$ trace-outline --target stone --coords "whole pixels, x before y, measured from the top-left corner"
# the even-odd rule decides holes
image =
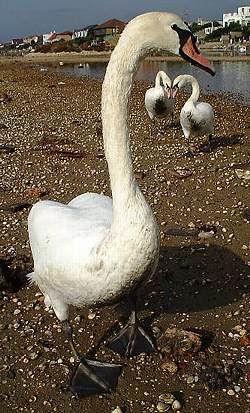
[[[211,231],[206,232],[204,231],[199,232],[198,237],[198,238],[202,240],[206,240],[212,238],[215,234],[213,233],[215,232],[211,230]]]
[[[160,412],[166,412],[170,409],[170,405],[169,405],[165,403],[160,401],[159,403],[158,401],[157,407],[157,411]]]
[[[173,394],[169,393],[164,393],[166,394],[162,394],[159,396],[159,400],[164,403],[167,404],[171,405],[175,400],[175,398]]]
[[[10,274],[10,270],[8,266],[6,264],[4,260],[0,259],[0,290],[2,290],[9,289],[11,286],[10,279],[9,281]]]
[[[114,413],[123,413],[120,407],[118,406],[111,412]]]
[[[88,315],[88,319],[91,320],[95,318],[96,317],[96,313],[90,311]]]
[[[161,367],[162,367],[162,369],[166,370],[171,373],[173,374],[177,372],[178,371],[178,367],[175,362],[169,361],[164,361]]]
[[[172,405],[172,409],[175,410],[180,410],[182,406],[181,407],[181,403],[177,400],[175,400]]]

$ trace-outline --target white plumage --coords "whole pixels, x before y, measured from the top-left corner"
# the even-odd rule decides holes
[[[92,306],[116,300],[123,294],[130,292],[153,274],[158,261],[159,249],[159,230],[153,213],[139,188],[134,176],[129,142],[128,119],[128,102],[135,73],[142,58],[156,48],[178,54],[180,50],[185,47],[184,56],[192,56],[194,63],[201,58],[202,54],[195,54],[191,32],[179,17],[173,14],[153,12],[136,17],[126,27],[109,61],[102,89],[102,116],[104,147],[109,171],[112,194],[112,200],[106,196],[90,193],[81,195],[74,199],[67,205],[50,201],[42,201],[34,205],[29,215],[28,221],[30,242],[34,261],[34,272],[31,277],[45,295],[46,302],[51,304],[59,320],[64,321],[68,319],[68,308],[70,304],[78,306]],[[206,70],[210,70],[209,62],[204,59],[202,64]],[[69,328],[68,333],[72,340]]]
[[[151,120],[157,117],[164,117],[173,116],[174,108],[174,100],[171,96],[171,88],[172,82],[168,75],[163,71],[159,71],[156,76],[155,81],[155,86],[147,90],[145,94],[145,106],[148,114]]]
[[[181,75],[174,79],[172,89],[172,93],[175,98],[177,91],[189,83],[192,87],[192,93],[191,95],[182,108],[180,114],[180,121],[184,136],[190,148],[190,136],[198,136],[209,135],[209,140],[211,139],[211,135],[214,131],[214,112],[212,106],[208,103],[202,102],[198,102],[199,94],[200,93],[198,81],[194,77],[190,75]]]
[[[197,62],[202,56],[196,53],[191,32],[178,16],[166,13],[148,13],[132,20],[126,27],[109,61],[102,89],[102,116],[104,147],[109,171],[112,194],[112,200],[106,196],[90,193],[78,196],[67,205],[50,201],[42,201],[34,205],[28,217],[29,234],[34,263],[34,272],[29,276],[39,287],[45,296],[45,303],[51,305],[64,328],[78,364],[71,378],[70,388],[75,393],[85,395],[113,391],[116,387],[121,366],[87,360],[79,356],[73,342],[72,329],[68,321],[68,309],[70,304],[77,306],[105,304],[118,299],[125,293],[131,294],[143,281],[147,281],[154,272],[158,261],[159,251],[159,230],[153,213],[138,186],[134,176],[129,142],[128,119],[128,102],[135,72],[138,68],[141,58],[157,47],[177,54],[183,49],[183,56],[197,56]],[[127,356],[155,349],[152,340],[139,325],[134,307],[127,325],[110,343],[111,348]],[[204,68],[209,68],[209,61],[203,60]]]

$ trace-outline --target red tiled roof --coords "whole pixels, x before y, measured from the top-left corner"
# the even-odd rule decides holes
[[[56,40],[57,34],[58,33],[52,33],[50,37],[47,39],[50,41],[54,40],[55,38]]]
[[[118,28],[123,30],[126,24],[122,21],[115,19],[111,19],[95,27],[94,30],[102,29],[107,28],[114,28],[118,27]]]
[[[71,35],[74,33],[70,31],[63,31],[65,32],[56,33],[59,35]]]
[[[65,32],[56,33],[52,33],[50,37],[47,39],[50,41],[54,40],[58,37],[56,36],[67,35],[73,36],[72,35],[73,33],[69,31],[65,31]]]

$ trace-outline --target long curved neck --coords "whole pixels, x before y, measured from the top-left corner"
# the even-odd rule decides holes
[[[163,75],[166,74],[162,71],[159,71],[156,76],[155,81],[155,87],[160,87],[161,85],[161,79],[163,79]]]
[[[161,79],[167,84],[168,84],[170,88],[171,86],[171,80],[167,74],[163,71],[159,71],[156,76],[155,81],[155,87],[160,87],[161,85],[160,83]]]
[[[196,103],[198,100],[200,94],[200,90],[198,82],[193,76],[191,76],[187,78],[187,82],[191,84],[192,88],[192,93],[188,100],[188,102],[191,102]]]
[[[127,41],[119,42],[112,54],[110,61],[108,65],[102,89],[102,114],[103,134],[105,155],[107,160],[110,178],[113,201],[113,207],[115,215],[121,211],[125,203],[129,204],[134,201],[139,189],[134,177],[130,147],[128,124],[128,103],[134,76],[138,67],[140,58],[142,58],[144,52],[134,44],[132,40],[128,39]]]

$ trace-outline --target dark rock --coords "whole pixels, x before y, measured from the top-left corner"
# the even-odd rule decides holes
[[[22,202],[20,203],[8,205],[1,205],[0,208],[1,210],[13,213],[19,212],[23,210],[24,209],[28,208],[33,205],[31,204],[26,202]]]
[[[199,231],[196,229],[177,228],[168,228],[165,233],[166,235],[175,236],[182,236],[186,237],[188,236],[195,237],[198,235]]]
[[[11,287],[11,283],[10,278],[11,272],[4,260],[0,259],[0,290],[10,289]]]
[[[3,144],[1,144],[0,147],[0,154],[1,152],[5,153],[10,154],[8,153],[13,153],[15,150],[15,148],[9,145]]]
[[[11,379],[15,379],[16,377],[16,370],[14,368],[10,368],[10,369],[7,373],[7,378]]]

